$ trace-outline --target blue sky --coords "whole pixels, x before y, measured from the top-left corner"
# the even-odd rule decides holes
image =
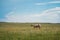
[[[0,0],[0,22],[3,22],[1,21],[6,22],[41,22],[54,23],[60,23],[60,0]]]

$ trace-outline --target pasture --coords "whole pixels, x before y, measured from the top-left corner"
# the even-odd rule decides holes
[[[53,24],[47,23],[41,23],[41,28],[39,29],[33,29],[35,28],[31,27],[31,24],[36,24],[34,23],[8,23],[0,22],[0,40],[60,40],[60,24],[58,23],[59,24],[55,24],[51,23]]]

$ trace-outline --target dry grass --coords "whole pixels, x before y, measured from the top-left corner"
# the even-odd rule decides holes
[[[0,23],[0,40],[60,40],[60,24],[42,24],[42,25],[41,29],[34,29],[34,28],[29,25],[31,24],[25,23],[22,24],[21,22],[21,24],[17,23],[13,24],[15,23]]]

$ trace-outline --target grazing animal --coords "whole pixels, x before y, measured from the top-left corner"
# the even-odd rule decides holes
[[[31,24],[31,26],[33,26],[35,28],[39,28],[40,30],[41,24],[33,24],[35,25]]]

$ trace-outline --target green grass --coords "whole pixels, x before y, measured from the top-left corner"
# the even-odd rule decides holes
[[[44,23],[46,24],[42,23],[41,25],[42,25],[41,29],[35,29],[29,25],[31,25],[31,23],[0,23],[0,40],[60,40],[60,24],[50,24]],[[32,24],[34,24],[33,22]]]

